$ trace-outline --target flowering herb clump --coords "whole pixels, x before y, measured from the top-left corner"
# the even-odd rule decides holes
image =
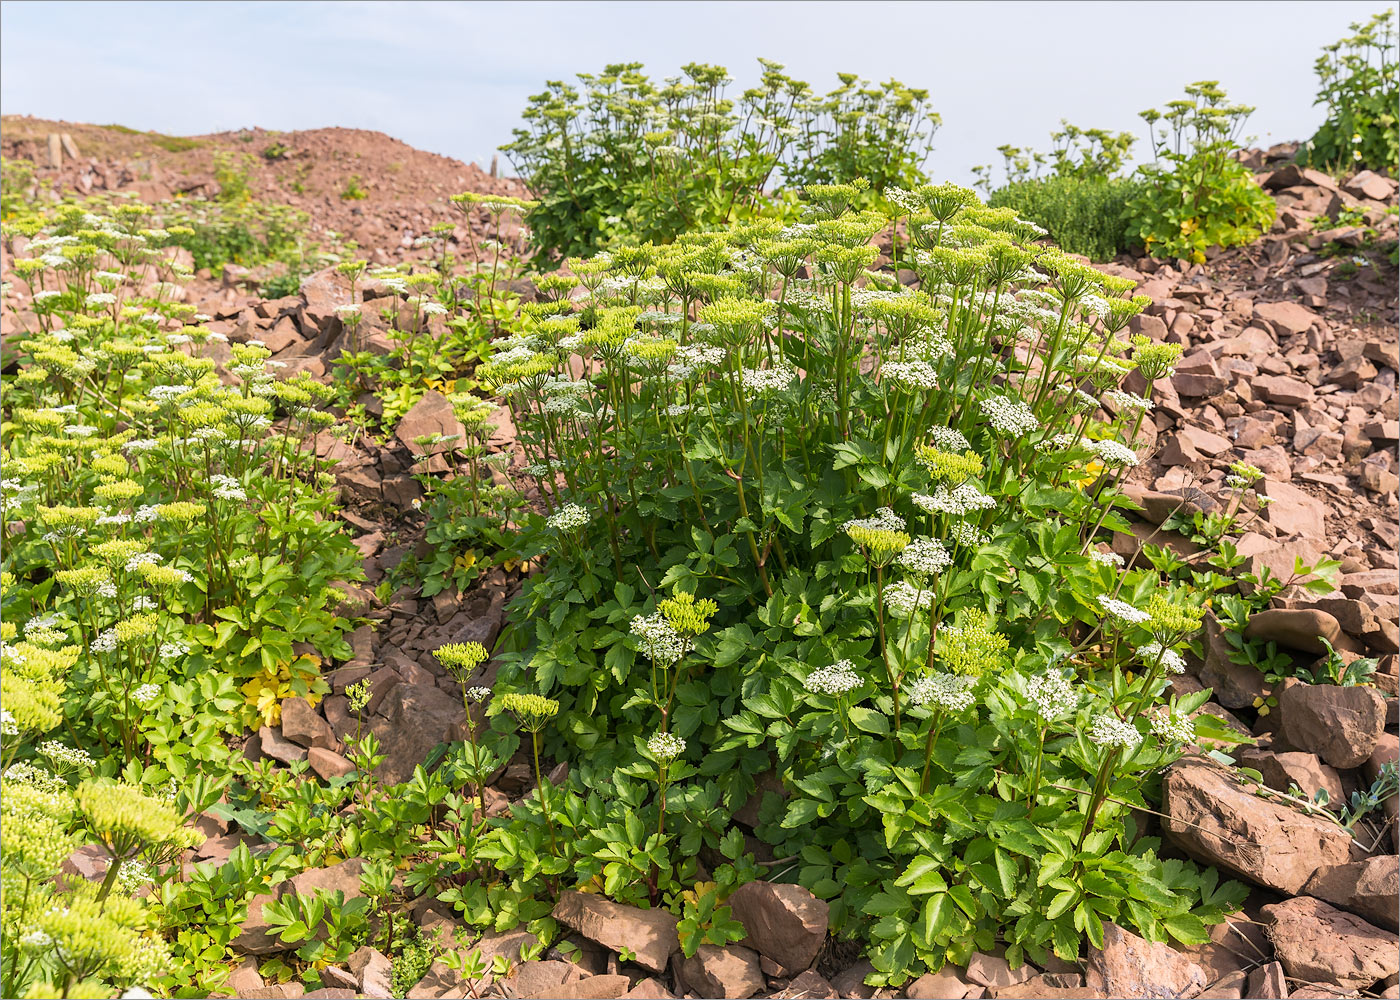
[[[569,883],[682,914],[699,849],[724,851],[723,881],[754,877],[728,819],[738,809],[776,856],[801,858],[791,876],[830,902],[834,931],[866,943],[874,985],[896,984],[1004,941],[1009,959],[1076,956],[1112,919],[1155,941],[1199,942],[1241,895],[1186,866],[1166,866],[1126,821],[1153,775],[1196,739],[1222,736],[1211,716],[1192,716],[1208,694],[1166,698],[1166,681],[1201,622],[1200,598],[1153,569],[1103,552],[1114,531],[1126,530],[1118,484],[1143,455],[1138,435],[1156,381],[1170,376],[1180,346],[1121,339],[1145,302],[1126,280],[1101,273],[1043,243],[1040,229],[949,184],[892,191],[888,214],[859,209],[860,183],[812,186],[799,222],[750,222],[574,260],[547,317],[526,318],[527,340],[505,340],[484,365],[513,419],[547,508],[524,529],[557,555],[525,584],[497,684],[558,701],[542,746],[570,766],[566,786],[551,787],[544,821],[510,823],[510,837],[543,851],[562,822],[575,826],[533,885],[546,894]],[[882,268],[872,241],[896,217],[906,238],[890,248],[911,286]],[[626,803],[627,818],[606,818],[609,801]]]

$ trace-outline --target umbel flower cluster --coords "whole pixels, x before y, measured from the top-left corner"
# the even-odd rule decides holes
[[[170,863],[199,836],[187,827],[195,792],[228,768],[226,738],[279,721],[283,701],[296,696],[315,704],[329,689],[317,668],[324,657],[349,655],[336,583],[360,578],[359,555],[330,514],[334,491],[314,454],[335,419],[324,409],[334,390],[306,375],[291,376],[258,343],[231,343],[186,301],[182,284],[193,276],[168,250],[178,234],[155,225],[147,206],[130,202],[101,215],[68,205],[21,229],[28,245],[13,263],[29,294],[3,307],[28,328],[6,344],[19,358],[18,372],[4,376],[0,538],[4,538],[0,633],[0,801],[5,809],[0,994],[113,996],[132,985],[155,990],[176,979],[165,930],[151,905],[181,868]],[[106,868],[97,884],[53,875],[75,847],[98,848]]]
[[[950,184],[889,193],[885,210],[860,210],[862,184],[810,185],[799,222],[761,220],[570,260],[557,297],[523,315],[524,331],[499,344],[477,374],[509,407],[548,511],[531,529],[556,556],[527,586],[519,613],[532,622],[502,659],[501,683],[559,700],[555,753],[573,758],[575,788],[618,787],[619,774],[652,777],[657,836],[686,808],[691,829],[706,829],[704,803],[744,804],[759,773],[775,765],[789,797],[764,796],[756,832],[781,855],[802,856],[801,881],[832,901],[835,929],[868,942],[873,984],[896,983],[1003,939],[1011,956],[1075,955],[1113,919],[1153,939],[1199,940],[1235,896],[1183,877],[1153,905],[1124,906],[1117,879],[1163,885],[1162,863],[1122,824],[1128,808],[1144,804],[1141,778],[1217,727],[1190,719],[1204,695],[1163,704],[1165,681],[1202,618],[1196,597],[1150,569],[1098,557],[1105,533],[1121,527],[1119,481],[1142,458],[1138,436],[1156,381],[1169,376],[1181,348],[1125,334],[1145,302],[1126,280],[1101,273],[1045,244],[1038,229]],[[637,872],[637,893],[657,903],[663,868]],[[610,891],[627,899],[629,880],[614,866]]]

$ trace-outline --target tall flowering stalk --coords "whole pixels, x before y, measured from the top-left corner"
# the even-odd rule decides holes
[[[542,808],[550,835],[551,847],[556,857],[560,855],[549,800],[549,789],[540,767],[539,752],[539,734],[559,711],[559,702],[532,693],[508,692],[499,698],[500,710],[512,716],[520,728],[530,734],[534,770]]]
[[[480,810],[480,822],[485,823],[487,815],[484,792],[487,775],[483,773],[480,747],[477,732],[479,722],[473,711],[473,706],[482,704],[490,694],[489,688],[467,683],[472,675],[490,656],[484,646],[476,642],[449,644],[435,649],[432,654],[453,676],[462,687],[464,719],[470,749],[474,783]]]

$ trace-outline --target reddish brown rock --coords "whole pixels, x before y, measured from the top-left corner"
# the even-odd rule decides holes
[[[439,392],[430,390],[401,418],[395,430],[395,437],[415,455],[438,454],[462,445],[466,430],[454,415],[452,404]],[[417,439],[429,435],[440,435],[454,440],[425,447],[417,443]]]
[[[1169,767],[1163,780],[1163,826],[1168,838],[1197,860],[1229,869],[1257,884],[1291,894],[1298,892],[1319,866],[1349,862],[1351,838],[1334,823],[1253,795],[1222,768],[1198,759],[1185,758]]]
[[[811,966],[825,942],[829,918],[829,906],[806,889],[796,885],[755,881],[742,886],[731,894],[728,900],[734,918],[744,925],[747,935],[744,943],[786,970],[785,975],[792,975]]]
[[[1177,433],[1168,438],[1161,455],[1161,461],[1167,465],[1181,465],[1199,461],[1204,457],[1215,457],[1228,452],[1232,447],[1232,443],[1224,437],[1202,428],[1189,424],[1182,425]]]
[[[1204,625],[1204,659],[1198,674],[1201,683],[1213,689],[1214,697],[1225,707],[1235,709],[1254,706],[1256,700],[1268,694],[1269,688],[1262,673],[1250,663],[1237,663],[1230,656],[1235,650],[1226,637],[1224,630],[1213,614],[1207,614]]]
[[[615,952],[628,948],[636,955],[636,963],[655,973],[665,971],[671,953],[679,948],[677,932],[678,917],[661,910],[646,910],[617,903],[594,894],[565,891],[552,911],[555,919],[577,931],[585,937]]]
[[[904,995],[912,1000],[963,1000],[973,988],[973,985],[963,980],[952,966],[946,966],[937,972],[926,973],[905,987]]]
[[[304,698],[293,697],[282,700],[281,733],[283,737],[305,748],[339,749],[339,742],[329,725]]]
[[[1325,539],[1326,505],[1302,490],[1288,483],[1277,482],[1266,478],[1258,484],[1257,489],[1261,495],[1269,497],[1271,501],[1264,511],[1263,519],[1278,529],[1280,533],[1298,534],[1320,542]]]
[[[242,921],[238,935],[230,942],[230,947],[237,952],[258,956],[272,954],[285,949],[278,939],[278,932],[274,931],[263,915],[263,906],[277,900],[273,893],[263,893],[254,896],[247,902],[247,918]]]
[[[1395,198],[1397,187],[1397,181],[1369,170],[1364,170],[1342,184],[1341,190],[1358,198],[1369,199],[1374,201],[1387,202]]]
[[[830,982],[813,970],[807,970],[791,980],[785,988],[778,992],[771,994],[771,1000],[837,1000],[840,996]],[[955,1000],[961,1000],[961,998],[948,994]],[[916,995],[910,992],[911,997]]]
[[[617,974],[603,974],[576,979],[557,986],[547,988],[535,993],[522,995],[527,1000],[616,1000],[628,994],[630,982],[628,976]]]
[[[1393,854],[1376,856],[1342,865],[1320,867],[1302,889],[1305,894],[1322,899],[1340,908],[1360,916],[1370,922],[1393,931],[1400,928],[1397,914],[1400,910],[1400,858]]]
[[[1344,989],[1368,989],[1378,981],[1395,972],[1397,950],[1395,937],[1355,916],[1318,899],[1302,896],[1261,908],[1261,917],[1277,957],[1290,977],[1311,983],[1329,984]]]
[[[1036,974],[1035,968],[1025,963],[1013,969],[1005,958],[1000,954],[973,953],[970,957],[963,978],[975,984],[994,990],[1024,982]]]
[[[1270,376],[1256,376],[1250,383],[1251,387],[1259,397],[1271,403],[1287,407],[1299,407],[1311,402],[1316,395],[1313,387],[1298,379],[1280,375]]]
[[[1283,967],[1279,962],[1274,961],[1261,966],[1249,974],[1246,996],[1263,1000],[1288,1000],[1289,992]]]
[[[1239,764],[1259,771],[1265,785],[1279,791],[1287,792],[1290,786],[1295,786],[1311,801],[1319,790],[1327,792],[1329,802],[1336,804],[1342,801],[1344,796],[1341,778],[1335,769],[1325,764],[1314,754],[1300,751],[1288,752],[1247,751],[1239,755]]]
[[[337,272],[336,267],[332,266],[312,274],[303,279],[299,290],[300,298],[299,317],[303,335],[308,338],[319,338],[323,347],[340,331],[340,320],[336,312],[337,307],[348,304],[350,300],[348,281]]]
[[[1113,923],[1104,923],[1104,948],[1090,946],[1085,971],[1085,986],[1116,998],[1196,997],[1205,987],[1207,982],[1202,968],[1166,945],[1151,943]]]
[[[355,974],[360,992],[365,996],[377,1000],[387,1000],[393,995],[391,990],[392,978],[392,960],[377,950],[369,946],[362,946],[350,955],[347,961],[347,966],[351,972]]]
[[[1284,690],[1279,697],[1279,712],[1283,735],[1292,746],[1315,753],[1332,766],[1345,769],[1359,766],[1370,757],[1385,727],[1385,700],[1378,691],[1368,687],[1340,687],[1329,685],[1312,685],[1299,683]]]
[[[635,983],[631,990],[624,994],[622,1000],[676,1000],[675,995],[656,979],[652,977],[647,977]],[[815,997],[835,997],[835,993],[826,994],[815,992],[807,995]],[[787,994],[778,994],[774,996],[783,996]],[[810,974],[812,976],[816,976],[815,972]],[[795,997],[803,994],[794,994]]]
[[[1282,333],[1293,334],[1305,333],[1320,319],[1316,314],[1302,305],[1290,302],[1256,304],[1254,311],[1256,316],[1265,320]]]
[[[1334,645],[1341,641],[1342,629],[1336,618],[1327,612],[1311,608],[1290,609],[1286,608],[1274,608],[1257,612],[1251,616],[1244,633],[1246,638],[1264,642],[1273,641],[1282,646],[1319,654],[1325,653],[1324,639]]]
[[[701,996],[718,1000],[739,1000],[752,997],[765,988],[766,982],[761,971],[758,953],[740,945],[719,946],[700,944],[694,955],[683,961],[683,973],[690,990]]]
[[[261,726],[256,736],[256,746],[251,739],[245,749],[245,756],[251,753],[257,754],[251,759],[268,758],[288,764],[305,760],[308,755],[306,749],[283,738],[279,730],[266,726]]]
[[[354,772],[354,765],[340,754],[330,750],[319,748],[313,748],[308,751],[308,761],[312,769],[317,775],[326,780],[347,775]]]

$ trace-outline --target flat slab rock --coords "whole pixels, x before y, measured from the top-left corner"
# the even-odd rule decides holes
[[[1166,944],[1151,943],[1113,923],[1105,923],[1104,928],[1104,947],[1100,949],[1091,946],[1085,970],[1085,988],[1098,990],[1108,997],[1127,998],[1195,997],[1205,989],[1207,982],[1205,972],[1200,966]]]
[[[1400,857],[1394,855],[1380,855],[1347,864],[1319,868],[1304,886],[1304,893],[1356,914],[1375,925],[1395,931],[1400,927]]]
[[[1169,839],[1198,861],[1219,865],[1259,885],[1294,896],[1320,866],[1347,864],[1351,859],[1351,839],[1337,824],[1255,796],[1223,768],[1189,757],[1169,766],[1163,780],[1163,825]]]
[[[755,881],[744,885],[733,892],[728,900],[733,915],[746,929],[745,944],[782,968],[785,975],[793,975],[812,966],[826,939],[829,920],[829,905],[799,885]]]
[[[1278,959],[1291,978],[1311,983],[1326,984],[1348,990],[1365,990],[1397,971],[1397,941],[1395,936],[1325,902],[1301,895],[1281,903],[1262,907],[1261,917]]]
[[[626,948],[636,955],[636,963],[654,973],[660,973],[666,969],[671,954],[679,949],[677,930],[678,918],[662,910],[646,910],[617,903],[597,895],[568,891],[562,894],[552,913],[553,917],[591,940],[615,952]]]
[[[721,947],[701,943],[693,956],[683,960],[682,969],[685,981],[691,992],[715,1000],[747,1000],[765,989],[766,982],[761,970],[758,953],[749,948],[733,944]]]
[[[1283,690],[1279,697],[1279,712],[1283,735],[1291,745],[1316,754],[1329,765],[1340,769],[1357,768],[1370,757],[1384,731],[1386,710],[1384,697],[1373,688],[1361,686],[1346,687],[1298,683]]]

